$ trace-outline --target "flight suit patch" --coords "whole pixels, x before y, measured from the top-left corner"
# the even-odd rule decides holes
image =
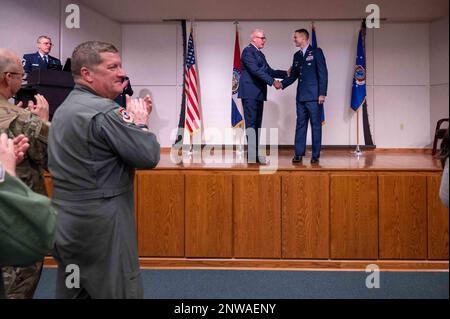
[[[127,112],[125,108],[121,107],[120,109],[119,107],[119,113],[124,121],[127,123],[134,123],[132,116]]]

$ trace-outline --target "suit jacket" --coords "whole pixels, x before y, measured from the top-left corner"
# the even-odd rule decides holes
[[[129,77],[125,77],[122,82],[122,83],[127,80],[129,81],[128,85],[127,86],[122,93],[123,94],[118,95],[114,101],[121,106],[125,108],[126,108],[126,95],[129,95],[130,97],[134,94]]]
[[[243,50],[241,57],[241,76],[239,86],[238,97],[242,99],[252,99],[264,101],[267,100],[267,85],[272,86],[275,78],[284,78],[288,75],[286,71],[274,70],[269,66],[263,53],[251,44]]]
[[[327,96],[328,74],[326,62],[322,49],[318,48],[314,49],[309,45],[304,56],[301,50],[295,53],[293,60],[291,75],[282,81],[283,89],[284,89],[290,85],[298,79],[297,94],[297,102],[317,101],[319,96]]]
[[[30,73],[33,69],[38,68],[43,69],[47,69],[47,66],[44,61],[41,57],[38,51],[35,53],[29,54],[25,54],[22,61],[24,69],[26,73]],[[52,64],[61,65],[61,61],[58,59],[52,56],[48,55],[48,65]]]

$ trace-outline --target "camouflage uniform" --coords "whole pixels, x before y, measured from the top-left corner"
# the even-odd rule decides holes
[[[47,169],[47,139],[50,126],[49,122],[42,121],[39,117],[8,102],[4,97],[0,96],[0,133],[6,132],[11,139],[23,133],[29,140],[30,147],[22,163],[17,166],[16,172],[18,177],[35,192],[43,195],[47,195],[43,173],[43,169]],[[4,267],[3,272],[6,296],[11,299],[15,299],[32,298],[41,274],[43,261],[40,261],[33,265],[28,267]]]

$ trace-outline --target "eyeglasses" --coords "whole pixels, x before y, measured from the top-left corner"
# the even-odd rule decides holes
[[[39,44],[44,45],[52,46],[54,44],[45,42],[44,43],[40,42]]]
[[[265,37],[255,37],[260,39],[263,40],[267,40],[267,38]]]
[[[23,77],[25,73],[11,72],[2,72],[5,74],[10,73],[8,74],[17,75],[21,75],[19,76]]]

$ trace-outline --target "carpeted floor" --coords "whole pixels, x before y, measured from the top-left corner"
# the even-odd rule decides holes
[[[449,298],[449,272],[381,272],[380,277],[380,289],[366,289],[366,278],[368,274],[364,272],[304,271],[270,271],[224,270],[142,270],[143,275],[145,298],[156,299],[288,299],[321,298],[333,299],[338,298],[433,298]],[[50,299],[54,298],[56,276],[56,269],[45,268],[34,298],[41,299]]]

